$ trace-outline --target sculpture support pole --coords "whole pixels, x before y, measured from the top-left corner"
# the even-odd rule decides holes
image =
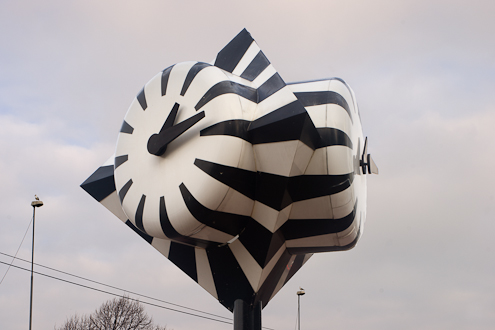
[[[234,303],[234,309],[233,313],[234,319],[234,330],[261,330],[262,326],[261,317],[261,311],[262,309],[261,302],[258,302],[251,308],[247,302],[241,299],[237,299]]]

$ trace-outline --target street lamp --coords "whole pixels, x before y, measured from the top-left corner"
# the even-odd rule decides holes
[[[300,287],[300,289],[301,290],[297,291],[298,301],[298,330],[300,330],[300,297],[305,294],[305,293],[304,289]]]
[[[35,195],[35,201],[32,202],[31,205],[33,208],[33,229],[32,246],[32,250],[31,271],[31,281],[30,302],[30,309],[29,326],[29,330],[33,329],[32,328],[32,314],[33,292],[33,276],[34,254],[34,246],[35,224],[35,208],[43,206],[43,202],[39,200],[39,196]]]

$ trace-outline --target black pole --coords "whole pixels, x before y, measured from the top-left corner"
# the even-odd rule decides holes
[[[237,299],[234,303],[234,309],[233,313],[234,321],[234,330],[261,330],[262,327],[261,314],[262,309],[261,302],[258,302],[251,306],[245,301],[241,299]]]
[[[30,307],[29,326],[29,330],[33,329],[32,328],[32,315],[33,295],[33,275],[34,255],[34,251],[35,223],[35,211],[36,207],[37,206],[33,205],[33,228],[32,233],[33,231],[32,240],[32,251],[31,270],[31,281],[30,300]]]
[[[29,330],[33,329],[32,328],[32,318],[33,296],[33,273],[34,257],[35,227],[35,211],[36,207],[40,207],[43,206],[43,202],[39,200],[39,198],[35,195],[36,200],[31,203],[31,205],[33,208],[33,227],[32,244],[32,248],[31,269],[31,280],[30,301],[30,305],[29,326]]]

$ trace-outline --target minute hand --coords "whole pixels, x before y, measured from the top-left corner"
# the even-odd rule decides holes
[[[161,131],[157,134],[153,134],[148,141],[147,148],[149,153],[157,156],[161,156],[165,152],[167,147],[169,143],[173,141],[182,134],[206,116],[203,111],[175,125],[165,129]]]

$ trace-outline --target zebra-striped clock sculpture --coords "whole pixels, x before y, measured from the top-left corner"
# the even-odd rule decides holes
[[[361,235],[366,213],[366,173],[378,172],[368,153],[353,92],[345,82],[337,78],[289,84],[285,83],[247,31],[243,30],[219,52],[213,64],[198,62],[179,63],[164,70],[151,79],[133,101],[125,117],[119,135],[115,154],[80,186],[234,313],[234,329],[261,329],[261,310],[313,253],[351,249]]]

